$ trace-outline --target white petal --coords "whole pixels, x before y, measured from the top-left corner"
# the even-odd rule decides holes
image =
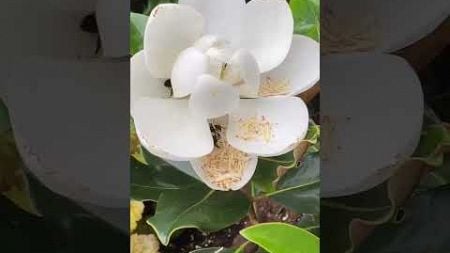
[[[105,207],[126,208],[129,197],[127,193],[129,189],[128,172],[123,170],[129,166],[127,153],[129,148],[122,145],[128,141],[128,136],[119,134],[128,126],[129,86],[123,84],[129,82],[129,62],[108,63],[93,61],[89,62],[83,61],[75,63],[71,60],[65,61],[51,61],[45,58],[17,65],[12,72],[10,81],[7,87],[7,101],[17,146],[27,168],[49,189],[77,201]]]
[[[307,108],[305,104],[300,98],[294,97],[273,97],[269,98],[245,99],[240,101],[240,107],[230,115],[227,132],[227,141],[234,147],[244,152],[261,156],[267,157],[279,155],[290,151],[296,147],[299,141],[303,139],[307,131],[309,118]],[[258,135],[255,130],[258,130]]]
[[[154,155],[155,155],[166,160],[167,161],[182,162],[186,162],[186,158],[173,155],[168,152],[166,152],[151,145],[147,144],[143,144],[141,145],[145,145],[145,149]],[[144,134],[142,134],[140,130],[136,130],[136,133],[137,135],[140,140],[144,140]]]
[[[207,50],[213,47],[219,47],[222,42],[222,40],[217,36],[207,34],[195,42],[194,47],[205,53],[206,53]]]
[[[240,96],[253,98],[258,96],[258,94],[260,83],[260,73],[259,69],[258,64],[252,54],[245,49],[241,49],[236,52],[233,56],[231,60],[229,66],[230,72],[236,71],[239,79],[242,79],[243,84],[239,85],[240,92]]]
[[[367,0],[369,1],[350,0],[346,1],[330,1],[326,3],[328,8],[333,12],[333,22],[338,29],[347,30],[354,30],[358,34],[370,38],[368,42],[363,44],[373,45],[375,51],[389,52],[393,52],[406,47],[414,43],[428,35],[449,17],[450,9],[450,1],[446,0],[433,0],[427,1],[417,0],[403,1],[399,0],[387,1]]]
[[[244,17],[241,26],[242,26],[239,43],[240,47],[248,49],[256,58],[262,73],[270,70],[281,64],[287,55],[292,42],[293,30],[293,17],[289,6],[286,1],[274,0],[253,0],[247,4],[244,10]]]
[[[231,40],[237,36],[238,32],[239,26],[245,4],[245,0],[179,0],[178,4],[188,5],[193,7],[203,15],[206,19],[206,30],[208,34],[217,35],[225,38]]]
[[[321,166],[321,192],[323,196],[328,197],[347,195],[367,190],[379,184],[388,178],[395,170],[395,166],[411,155],[417,146],[421,133],[424,102],[419,79],[406,61],[396,56],[371,54],[334,55],[323,59],[322,67],[323,75],[323,89],[321,95],[321,122],[324,129],[322,139],[323,147],[328,147],[321,150],[322,159]]]
[[[208,122],[203,118],[192,115],[188,109],[188,100],[143,98],[136,102],[134,108],[134,121],[137,133],[141,143],[148,151],[152,152],[156,155],[160,155],[164,158],[177,161],[185,160],[185,161],[203,156],[209,153],[213,150],[213,142]]]
[[[239,103],[239,91],[229,83],[221,81],[209,75],[203,75],[198,78],[197,83],[190,97],[189,106],[192,112],[197,115],[210,119],[211,118],[217,118],[227,114],[236,109]]]
[[[2,36],[2,46],[0,50],[0,54],[4,62],[9,65],[9,61],[6,57],[21,59],[21,58],[38,55],[56,59],[61,58],[67,59],[94,58],[97,41],[97,37],[80,29],[80,22],[87,14],[95,10],[95,8],[91,8],[82,3],[76,8],[66,8],[56,1],[52,3],[37,1],[1,1],[0,6],[2,19],[0,25],[0,30],[9,36]],[[24,10],[32,10],[27,15],[23,15]],[[124,34],[126,41],[128,41],[129,33]],[[73,2],[67,4],[73,6]],[[122,23],[127,23],[128,19]]]
[[[153,78],[150,74],[146,66],[144,52],[140,51],[133,56],[130,60],[130,108],[132,109],[134,104],[139,98],[144,97],[149,97],[158,98],[167,97],[170,93],[168,88],[164,87],[164,80],[160,79]]]
[[[228,185],[221,184],[216,181],[219,177],[223,180],[229,179],[231,177],[226,175],[226,171],[229,170],[233,171],[236,167],[235,166],[227,168],[225,167],[227,163],[231,163],[235,162],[236,157],[226,156],[222,156],[222,159],[224,159],[221,170],[222,173],[217,173],[215,178],[211,172],[212,171],[217,168],[213,167],[205,161],[215,155],[220,156],[227,153],[224,152],[220,153],[213,153],[216,152],[220,152],[217,147],[214,152],[211,154],[202,158],[193,160],[191,162],[192,167],[197,175],[206,185],[212,189],[217,190],[223,191],[234,190],[238,190],[245,186],[251,179],[256,169],[258,158],[257,156],[247,155],[247,160],[243,163],[245,166],[242,171],[242,173],[239,180]]]
[[[102,44],[103,55],[107,57],[121,57],[129,55],[129,23],[128,25],[129,17],[129,13],[123,10],[129,9],[129,3],[125,1],[98,0],[96,8],[96,19]]]
[[[150,15],[146,26],[144,42],[144,48],[147,64],[152,75],[157,78],[170,78],[172,68],[179,54],[185,49],[192,46],[204,33],[205,22],[203,16],[191,7],[183,5],[173,4],[162,4],[155,7]]]
[[[171,82],[173,90],[174,97],[184,97],[189,95],[193,90],[199,76],[208,72],[209,62],[209,58],[203,53],[199,50],[195,48],[191,47],[181,52],[173,68],[171,78]]]
[[[263,82],[269,78],[273,82],[281,81],[287,83],[287,88],[285,94],[293,95],[297,95],[307,90],[316,84],[320,77],[320,44],[308,37],[300,35],[294,35],[291,48],[287,57],[281,65],[269,72],[263,74],[262,77]]]
[[[209,74],[213,76],[222,80],[224,80],[233,84],[239,80],[234,79],[230,80],[230,76],[235,79],[237,75],[228,75],[226,79],[222,76],[227,72],[224,71],[225,69],[226,64],[231,58],[233,56],[234,50],[233,48],[224,46],[226,47],[214,47],[207,50],[206,53],[208,55],[209,59]]]
[[[379,9],[378,12],[381,15],[377,18],[381,23],[383,31],[383,44],[381,45],[384,50],[390,52],[401,49],[410,45],[428,35],[450,15],[450,1],[446,0],[433,0],[429,1],[413,0],[409,1],[388,1],[378,2]]]

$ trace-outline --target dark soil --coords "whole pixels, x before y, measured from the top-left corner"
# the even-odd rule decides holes
[[[210,233],[205,233],[195,229],[185,229],[175,234],[168,246],[161,246],[160,253],[188,253],[196,249],[212,247],[236,248],[247,241],[239,235],[239,231],[252,224],[247,216],[238,223],[216,232]],[[258,222],[262,223],[269,222],[281,222],[295,224],[299,222],[301,215],[294,212],[281,205],[274,202],[268,199],[263,199],[256,202],[255,206]],[[146,202],[146,207],[144,211],[144,217],[148,217],[154,215],[156,205],[152,202]],[[256,251],[257,247],[254,245],[249,245],[245,251],[251,253]]]
[[[296,224],[301,220],[301,215],[289,209],[282,205],[272,201],[269,199],[263,199],[256,202],[257,215],[258,221],[262,223],[271,222],[280,222],[292,224]]]
[[[239,235],[239,231],[250,224],[246,218],[239,223],[224,229],[217,232],[207,234],[195,229],[188,229],[184,230],[177,236],[172,240],[170,244],[166,247],[161,248],[160,253],[187,253],[193,250],[202,248],[215,247],[224,247],[228,248],[233,246],[234,239]]]

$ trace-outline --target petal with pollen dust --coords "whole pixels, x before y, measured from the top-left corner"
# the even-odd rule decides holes
[[[235,148],[244,152],[265,157],[276,156],[293,150],[297,145],[305,136],[308,128],[309,116],[307,108],[305,104],[300,98],[294,97],[272,97],[270,98],[246,99],[240,101],[240,107],[229,115],[229,119],[227,133],[227,141]]]
[[[263,82],[262,86],[269,85],[279,85],[286,81],[284,94],[297,95],[307,90],[313,86],[319,81],[320,75],[320,44],[308,37],[300,35],[294,35],[292,45],[288,55],[281,65],[269,72],[263,74],[262,77]],[[271,80],[271,83],[263,83],[268,80]]]

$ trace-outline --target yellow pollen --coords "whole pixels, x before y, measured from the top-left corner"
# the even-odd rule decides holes
[[[259,117],[261,118],[256,117],[252,117],[245,119],[239,119],[239,126],[238,133],[235,137],[247,141],[253,141],[262,140],[267,143],[271,141],[272,135],[272,123],[267,120],[264,116]]]
[[[261,84],[259,92],[259,96],[265,97],[270,96],[282,95],[287,93],[290,89],[290,84],[288,79],[280,80],[272,80],[272,78],[268,77],[267,77],[265,81]]]
[[[144,206],[143,202],[132,200],[130,202],[130,230],[131,232],[137,228],[137,225],[138,221],[142,219],[142,214],[144,210]]]
[[[248,164],[251,158],[249,155],[232,147],[231,145],[227,143],[223,137],[223,131],[221,131],[219,140],[217,142],[217,146],[212,153],[206,156],[201,159],[201,167],[204,172],[204,174],[211,183],[224,190],[229,190],[236,184],[241,181],[244,171]]]
[[[152,234],[132,234],[130,237],[130,253],[159,253],[159,249],[160,247],[159,242],[156,236]]]

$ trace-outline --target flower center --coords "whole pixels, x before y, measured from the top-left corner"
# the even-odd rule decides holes
[[[213,152],[201,159],[201,167],[203,170],[205,175],[211,183],[225,190],[230,190],[232,186],[241,181],[242,177],[250,159],[249,155],[232,147],[231,145],[226,142],[224,128],[221,128],[216,130],[217,145]]]
[[[240,67],[239,65],[233,62],[233,57],[237,50],[236,48],[232,47],[231,43],[228,41],[215,36],[210,35],[206,35],[198,40],[195,44],[195,47],[203,51],[209,58],[209,70],[210,74],[221,80],[225,81],[234,85],[242,84],[242,79]]]

